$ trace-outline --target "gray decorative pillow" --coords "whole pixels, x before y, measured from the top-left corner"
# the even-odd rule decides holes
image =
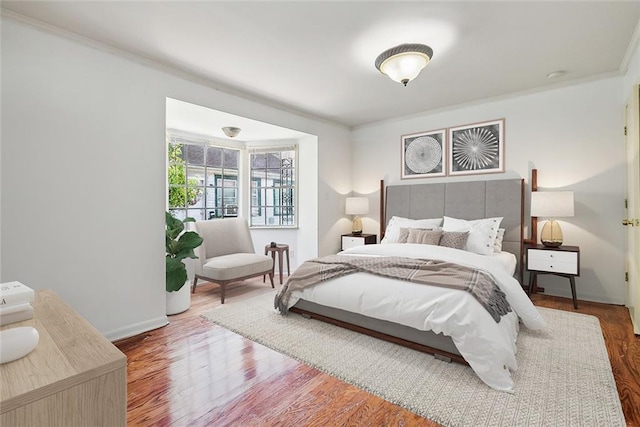
[[[409,228],[400,228],[399,231],[398,240],[397,238],[397,243],[407,243],[407,241],[409,234]]]
[[[408,233],[407,243],[414,243],[434,245],[438,245],[441,237],[442,231],[438,230],[432,231],[434,230],[409,229],[409,235]]]
[[[443,231],[439,242],[439,246],[447,247],[464,250],[468,238],[469,232],[451,232]]]

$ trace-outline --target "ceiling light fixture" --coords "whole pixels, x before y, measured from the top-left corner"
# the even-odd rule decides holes
[[[235,137],[240,133],[241,129],[236,127],[223,127],[222,130],[226,136],[231,138]]]
[[[389,77],[393,80],[402,83],[405,87],[408,82],[417,77],[421,70],[427,66],[433,56],[433,50],[429,46],[421,44],[402,44],[384,51],[376,58],[375,65],[378,70]]]

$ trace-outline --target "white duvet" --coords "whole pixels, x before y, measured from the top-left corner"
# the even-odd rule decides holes
[[[379,244],[360,246],[343,251],[340,255],[369,256],[396,256],[445,260],[481,269],[490,273],[506,296],[513,312],[506,314],[498,324],[470,293],[464,291],[420,284],[380,277],[365,273],[357,273],[334,279],[293,292],[289,301],[289,307],[293,306],[299,299],[405,325],[419,330],[432,331],[450,336],[461,354],[480,378],[489,386],[502,391],[512,391],[514,385],[509,372],[517,369],[516,356],[516,343],[520,317],[525,327],[532,329],[539,329],[545,327],[545,321],[510,272],[509,261],[505,264],[504,257],[487,256],[450,248],[420,244]]]

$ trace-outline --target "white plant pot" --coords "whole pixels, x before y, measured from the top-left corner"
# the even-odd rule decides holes
[[[190,300],[191,296],[190,289],[190,284],[187,280],[180,290],[172,292],[166,292],[166,315],[172,315],[184,312],[190,308]]]

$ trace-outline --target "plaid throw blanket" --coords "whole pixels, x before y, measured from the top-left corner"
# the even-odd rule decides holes
[[[291,276],[275,297],[274,306],[283,314],[288,313],[288,303],[292,291],[314,285],[318,283],[357,272],[364,272],[384,277],[449,288],[464,290],[472,294],[489,313],[498,324],[502,316],[512,311],[505,295],[499,288],[490,274],[477,269],[439,260],[418,259],[399,257],[358,257],[339,255],[332,255],[305,261]]]

